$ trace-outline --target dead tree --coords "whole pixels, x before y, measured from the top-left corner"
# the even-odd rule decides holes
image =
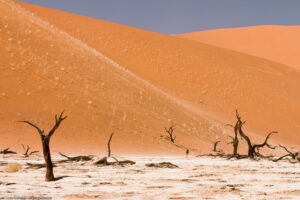
[[[115,133],[111,133],[111,135],[110,136],[107,144],[108,148],[108,154],[107,158],[106,156],[95,162],[94,163],[95,165],[100,166],[110,166],[110,165],[114,166],[118,165],[123,166],[128,165],[132,165],[137,164],[133,161],[129,160],[124,160],[120,161],[115,157],[111,156],[111,150],[110,145],[112,138],[114,134]],[[108,158],[111,158],[115,161],[109,161]]]
[[[38,153],[40,151],[33,151],[29,152],[30,148],[27,144],[25,149],[25,145],[22,144],[22,147],[24,151],[24,154],[22,154],[26,157],[30,157],[29,156],[35,153]]]
[[[279,145],[279,147],[283,148],[288,154],[286,154],[278,158],[273,160],[275,162],[276,162],[283,159],[287,157],[291,157],[292,159],[297,160],[300,162],[299,152],[294,153],[289,150],[284,146],[283,145]]]
[[[51,158],[50,149],[49,145],[51,137],[59,126],[60,126],[61,122],[67,118],[67,116],[63,117],[63,115],[64,111],[62,112],[58,118],[56,114],[55,117],[55,123],[53,127],[46,136],[43,129],[42,131],[39,127],[32,123],[28,121],[19,121],[25,123],[26,123],[35,128],[38,132],[41,138],[42,145],[43,149],[43,153],[46,167],[46,171],[45,180],[48,181],[55,181],[54,175],[53,172],[53,164]]]
[[[5,149],[1,151],[0,150],[0,154],[16,154],[16,152],[9,150],[11,148],[7,148]]]
[[[239,130],[245,122],[243,122],[242,123],[241,118],[237,110],[236,111],[236,115],[237,121],[235,125],[236,126],[234,126],[230,124],[226,124],[225,126],[229,126],[233,128],[234,130],[234,137],[230,136],[231,139],[232,137],[232,142],[228,143],[233,145],[233,155],[231,156],[236,157],[238,157],[238,149],[239,141],[238,136]]]
[[[174,143],[176,138],[176,136],[174,134],[174,129],[175,131],[174,125],[172,125],[168,128],[165,127],[165,130],[168,134],[167,138],[169,138],[172,143]]]
[[[220,141],[216,141],[215,143],[214,141],[214,146],[213,151],[216,152],[217,152],[217,146]]]
[[[263,143],[259,144],[252,144],[251,140],[250,139],[244,132],[242,129],[242,127],[246,122],[247,121],[242,121],[240,116],[237,110],[236,109],[237,124],[236,122],[238,132],[242,139],[243,139],[247,142],[248,146],[248,157],[252,158],[253,159],[257,154],[258,156],[257,149],[259,148],[263,148],[261,147],[267,146],[268,148],[275,149],[275,148],[268,144],[268,140],[271,135],[275,133],[277,133],[277,131],[270,132],[266,137],[265,141]]]
[[[111,155],[111,150],[110,145],[112,138],[112,136],[115,134],[113,133],[112,132],[108,141],[108,145],[107,143],[108,147],[108,157],[112,156]]]

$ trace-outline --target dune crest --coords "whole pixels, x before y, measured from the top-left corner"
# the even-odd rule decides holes
[[[178,37],[200,42],[221,47],[256,56],[270,60],[287,65],[296,69],[300,70],[300,60],[299,56],[300,48],[300,26],[290,26],[268,25],[262,26],[257,26],[237,28],[231,28],[202,31],[176,35]]]

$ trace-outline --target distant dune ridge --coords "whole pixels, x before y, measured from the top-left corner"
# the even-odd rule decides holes
[[[175,36],[188,39],[229,49],[256,56],[278,62],[300,70],[300,59],[299,55],[300,49],[300,25],[294,26],[265,25],[261,26],[257,26],[237,28],[231,28],[212,30],[195,32],[177,35]]]
[[[175,124],[177,137],[175,143],[190,148],[192,153],[206,152],[212,149],[212,142],[218,140],[224,141],[221,146],[227,150],[232,149],[226,143],[233,131],[223,126],[227,123],[234,123],[234,111],[237,107],[247,123],[246,130],[259,142],[269,131],[277,130],[281,133],[271,139],[297,147],[300,136],[299,132],[300,128],[300,72],[291,67],[253,56],[197,42],[86,17],[16,1],[0,0],[0,43],[0,126],[1,145],[9,146],[18,150],[22,143],[27,143],[36,148],[40,148],[39,135],[31,128],[15,122],[19,120],[30,120],[48,130],[54,122],[54,115],[64,109],[68,118],[56,132],[50,145],[54,151],[65,151],[71,153],[103,153],[106,149],[106,143],[110,133],[115,132],[112,144],[112,153],[125,154],[184,154],[186,150],[176,147],[160,136],[164,134],[164,127]]]

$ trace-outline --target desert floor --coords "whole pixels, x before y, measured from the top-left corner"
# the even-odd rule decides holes
[[[299,199],[300,191],[300,169],[299,164],[292,164],[286,161],[274,162],[266,160],[254,161],[246,159],[240,160],[229,160],[220,158],[194,157],[189,158],[176,156],[170,157],[148,156],[144,157],[140,156],[128,156],[118,157],[118,159],[129,159],[135,161],[136,165],[99,167],[92,164],[99,158],[95,157],[93,161],[81,162],[70,162],[59,164],[54,169],[55,177],[63,177],[55,182],[45,182],[44,177],[45,169],[27,169],[26,162],[35,163],[43,163],[42,156],[37,155],[26,158],[21,155],[0,155],[1,160],[0,167],[0,199],[9,199],[24,197],[28,198],[33,197],[44,199],[77,199],[232,199]],[[158,163],[161,162],[171,162],[180,168],[154,168],[145,166],[146,163]],[[11,162],[17,162],[22,164],[22,168],[19,172],[9,173],[4,172],[6,165]],[[64,159],[60,156],[53,156],[53,162]]]

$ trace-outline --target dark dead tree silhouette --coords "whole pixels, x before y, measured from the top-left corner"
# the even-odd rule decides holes
[[[114,134],[115,133],[111,133],[111,135],[110,136],[107,144],[108,148],[108,157],[112,156],[111,155],[111,149],[110,145],[112,138]]]
[[[176,136],[174,134],[175,127],[176,126],[172,125],[168,128],[165,127],[165,130],[168,135],[167,138],[170,139],[171,142],[174,143],[176,138]]]
[[[53,169],[53,164],[51,158],[50,149],[49,145],[51,137],[60,125],[62,121],[66,119],[67,117],[68,116],[63,117],[63,115],[64,111],[62,111],[58,118],[56,114],[55,117],[55,123],[53,127],[46,136],[44,132],[44,131],[34,124],[28,121],[19,121],[28,124],[33,127],[37,130],[41,138],[42,145],[43,149],[43,154],[45,162],[46,168],[45,182],[46,181],[55,181],[56,179],[54,178]]]
[[[257,150],[266,146],[267,147],[271,149],[275,149],[277,147],[272,147],[272,146],[268,144],[268,140],[272,134],[278,133],[276,132],[278,131],[273,131],[269,133],[268,134],[265,139],[263,143],[259,144],[252,144],[251,140],[250,139],[244,132],[242,129],[242,127],[246,122],[247,121],[242,121],[240,116],[238,112],[238,110],[236,110],[236,114],[237,122],[235,128],[235,132],[237,127],[238,132],[242,139],[243,139],[247,142],[248,148],[248,157],[252,158],[252,159],[256,156],[260,155]]]
[[[26,148],[24,144],[22,144],[22,147],[24,151],[23,155],[26,157],[30,157],[29,156],[39,152],[40,151],[30,151],[32,152],[29,151],[30,149],[29,145],[26,145]]]

